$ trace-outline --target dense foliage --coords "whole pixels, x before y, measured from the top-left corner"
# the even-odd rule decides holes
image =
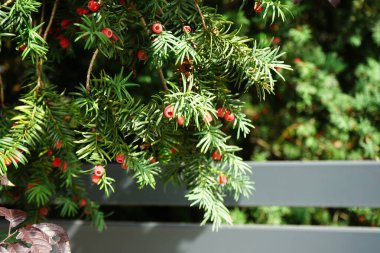
[[[241,195],[248,196],[254,188],[247,175],[251,170],[236,153],[241,149],[230,140],[248,135],[253,125],[244,112],[244,103],[239,99],[241,94],[254,89],[259,98],[265,98],[267,93],[273,93],[277,75],[283,78],[279,70],[291,69],[282,60],[278,46],[261,46],[259,41],[239,35],[239,30],[232,27],[232,23],[214,9],[197,0],[120,1],[116,0],[90,1],[66,1],[10,0],[0,4],[0,40],[4,57],[1,86],[0,171],[4,184],[1,190],[2,202],[23,207],[39,219],[46,215],[49,206],[57,206],[62,216],[82,216],[92,219],[99,230],[104,228],[104,217],[97,204],[88,199],[86,188],[90,180],[108,195],[112,191],[115,179],[107,173],[107,163],[116,161],[134,178],[140,187],[148,186],[155,187],[156,177],[184,184],[189,191],[186,196],[192,205],[197,205],[204,210],[204,222],[211,221],[216,229],[224,222],[231,223],[229,212],[222,202],[225,194],[230,193],[237,199]],[[254,5],[260,16],[273,21],[277,18],[284,20],[287,7],[279,1],[264,1]],[[150,78],[149,88],[137,84],[141,75]],[[23,94],[16,104],[12,99],[12,91],[21,89]],[[60,63],[71,57],[78,63],[62,67]],[[92,163],[91,169],[83,169],[82,162]],[[12,81],[11,72],[18,73]],[[83,180],[83,174],[88,174],[88,180]]]

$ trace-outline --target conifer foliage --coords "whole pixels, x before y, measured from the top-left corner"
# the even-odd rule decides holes
[[[188,190],[187,198],[192,205],[197,205],[204,210],[204,222],[211,221],[215,230],[223,223],[232,223],[229,213],[223,202],[224,194],[232,194],[237,200],[240,195],[248,196],[254,188],[247,175],[251,170],[236,153],[240,148],[230,144],[229,139],[247,136],[253,125],[242,111],[244,104],[238,97],[254,86],[260,99],[273,92],[276,77],[283,78],[278,69],[291,69],[281,59],[279,48],[259,47],[256,41],[239,35],[228,20],[200,0],[151,0],[147,1],[117,0],[89,1],[60,0],[48,1],[26,0],[1,1],[0,14],[0,42],[3,47],[15,47],[27,68],[23,87],[24,94],[15,106],[6,107],[6,94],[1,97],[2,106],[0,133],[0,172],[3,183],[1,194],[3,201],[23,206],[40,219],[47,215],[50,207],[57,207],[62,216],[83,216],[92,220],[99,229],[105,228],[103,213],[98,210],[99,206],[88,198],[85,185],[92,182],[108,194],[114,190],[113,185],[116,179],[107,174],[107,163],[117,161],[128,174],[133,176],[140,187],[155,187],[157,178],[183,183]],[[79,48],[91,52],[86,76],[77,81],[75,92],[63,92],[49,80],[56,70],[49,65],[68,55],[74,56]],[[162,85],[148,100],[141,100],[130,91],[139,84],[135,84],[136,68],[146,68]],[[273,18],[285,18],[286,8],[280,1],[255,2],[255,15]],[[119,73],[111,74],[96,67],[99,59],[119,64]],[[225,133],[225,128],[232,128],[235,134],[231,137]],[[88,170],[83,169],[83,162],[94,165]],[[88,174],[88,180],[83,180],[83,174]],[[2,91],[5,84],[0,81]]]

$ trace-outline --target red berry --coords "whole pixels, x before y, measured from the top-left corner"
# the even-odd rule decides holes
[[[157,34],[160,34],[163,30],[162,24],[158,22],[157,22],[153,24],[152,27],[152,31]]]
[[[298,58],[294,58],[294,63],[299,64],[303,61],[301,59],[297,57]]]
[[[67,19],[62,19],[60,24],[63,29],[68,29],[71,23],[71,21]]]
[[[76,8],[76,13],[80,16],[88,14],[89,10],[86,9],[81,7],[77,7],[79,8]]]
[[[53,148],[49,148],[49,150],[47,152],[47,156],[51,156],[53,152]]]
[[[210,123],[213,119],[211,114],[207,111],[205,114],[203,119],[205,123]]]
[[[192,30],[190,26],[183,26],[183,32],[188,33],[190,33]]]
[[[65,160],[63,164],[62,171],[65,172],[67,170],[68,166],[68,162],[66,161]]]
[[[61,165],[61,159],[59,157],[55,157],[57,158],[54,158],[53,163],[52,162],[53,167],[59,168]]]
[[[165,117],[170,119],[171,118],[173,117],[174,112],[174,108],[170,103],[169,105],[165,107],[164,111],[164,115]]]
[[[278,73],[279,72],[283,69],[280,67],[275,67],[275,69]]]
[[[59,44],[62,49],[64,49],[68,48],[70,44],[70,40],[69,39],[65,37],[61,37],[59,40]]]
[[[91,10],[93,12],[97,12],[99,10],[100,6],[100,4],[96,1],[91,0],[91,1],[88,2],[88,6],[87,6],[89,10]]]
[[[226,121],[229,121],[230,122],[234,120],[235,118],[234,114],[228,110],[227,110],[224,117]]]
[[[143,61],[147,60],[148,56],[147,52],[144,50],[139,50],[137,53],[137,57],[138,59]]]
[[[172,148],[170,148],[170,152],[173,154],[176,152],[176,148],[175,150],[172,146]]]
[[[69,122],[71,120],[71,116],[69,115],[65,115],[64,117],[64,121]]]
[[[274,45],[275,44],[279,44],[281,40],[279,37],[275,37],[273,40]]]
[[[98,183],[100,179],[100,177],[99,177],[94,174],[95,175],[92,175],[91,179],[94,184],[98,184]]]
[[[184,123],[184,119],[185,121],[184,117],[180,116],[179,116],[177,120],[177,122],[179,125],[183,125]]]
[[[119,0],[119,4],[122,5],[123,5],[127,2],[124,0]]]
[[[228,180],[227,176],[223,174],[222,174],[218,176],[218,181],[219,185],[224,186],[227,184]]]
[[[111,29],[107,28],[103,28],[101,32],[109,39],[113,37],[113,31]]]
[[[60,149],[61,145],[62,145],[62,141],[60,140],[58,140],[55,145],[55,149]]]
[[[254,11],[257,13],[259,13],[263,11],[263,5],[262,7],[261,2],[256,2],[254,6]]]
[[[34,184],[30,183],[27,184],[27,189],[31,189],[34,188]]]
[[[149,159],[151,164],[152,163],[153,165],[153,163],[157,163],[155,162],[157,161],[155,157],[150,157]]]
[[[123,163],[122,165],[121,163],[121,167],[125,170],[129,168],[128,167],[127,163]]]
[[[216,161],[217,161],[221,160],[222,156],[218,151],[214,151],[212,154],[212,158]]]
[[[80,207],[85,207],[87,204],[87,200],[85,198],[81,198],[80,203],[79,202]]]
[[[124,158],[125,158],[123,154],[117,154],[115,160],[116,158],[116,162],[120,164],[124,162]]]
[[[28,45],[24,44],[19,47],[19,51],[23,52],[23,50],[24,52],[27,46]]]
[[[8,166],[12,164],[12,162],[10,158],[6,157],[5,156],[4,161],[5,165]]]
[[[112,39],[113,42],[116,42],[120,39],[114,34],[113,34]]]
[[[98,165],[94,167],[94,175],[95,175],[98,177],[104,176],[103,175],[105,172],[105,168],[102,166],[100,165]]]
[[[224,115],[226,111],[226,108],[222,107],[221,107],[217,109],[217,116],[220,118],[222,118]]]
[[[48,209],[45,207],[43,207],[39,209],[38,212],[40,215],[45,216],[48,214]]]

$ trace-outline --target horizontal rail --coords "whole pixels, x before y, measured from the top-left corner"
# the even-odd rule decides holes
[[[71,242],[72,252],[78,253],[123,252],[135,253],[140,252],[171,253],[197,253],[201,252],[216,253],[229,253],[233,252],[246,253],[270,253],[274,252],[289,253],[305,252],[310,253],[369,253],[380,252],[380,228],[366,228],[358,227],[354,228],[340,227],[283,226],[247,225],[224,226],[219,232],[212,232],[210,226],[200,227],[197,223],[196,225],[152,223],[142,223],[108,222],[108,228],[104,233],[99,233],[88,223],[81,221],[58,223],[65,227],[68,232]]]
[[[267,205],[294,206],[337,207],[380,207],[380,162],[374,161],[325,161],[291,162],[248,162],[253,172],[251,178],[255,183],[256,190],[249,199],[241,198],[237,203],[230,198],[226,198],[226,204],[232,206],[263,206]],[[153,190],[148,187],[141,190],[137,188],[130,175],[125,173],[118,164],[111,164],[107,170],[110,175],[117,178],[116,191],[108,198],[94,186],[90,187],[91,196],[100,203],[106,205],[132,205],[184,206],[188,206],[189,202],[185,198],[186,191],[182,188],[177,188],[169,185],[165,190],[162,184],[158,184],[157,189]]]

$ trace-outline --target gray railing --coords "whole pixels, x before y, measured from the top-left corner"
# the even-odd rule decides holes
[[[99,233],[88,223],[79,221],[61,223],[68,231],[74,253],[122,252],[187,253],[200,252],[215,253],[234,252],[243,253],[247,252],[262,253],[357,253],[380,253],[380,228],[358,227],[296,226],[245,225],[225,226],[218,232],[212,232],[210,226],[199,226],[199,224],[107,222],[108,228],[104,233]],[[232,206],[251,206],[274,205],[308,207],[380,207],[380,163],[373,161],[340,161],[334,162],[279,162],[249,163],[253,168],[252,180],[256,182],[256,191],[250,199],[242,199],[237,203],[230,199],[226,203]],[[105,205],[131,205],[188,206],[184,190],[168,186],[165,191],[159,185],[156,190],[147,189],[138,190],[130,178],[122,175],[122,170],[115,164],[116,168],[107,168],[118,180],[115,193],[108,198],[103,197],[95,187],[90,190],[97,201]]]

